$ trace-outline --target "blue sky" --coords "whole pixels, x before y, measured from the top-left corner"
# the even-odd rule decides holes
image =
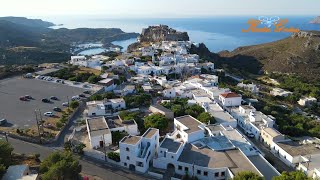
[[[319,9],[320,5],[320,0],[157,0],[159,1],[151,0],[0,0],[1,7],[0,16],[27,16],[78,15],[108,15],[112,17],[190,17],[205,16],[228,15],[311,15],[320,15]]]

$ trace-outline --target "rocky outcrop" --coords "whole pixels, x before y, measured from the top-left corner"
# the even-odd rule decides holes
[[[188,32],[180,32],[165,25],[161,25],[157,26],[150,26],[147,28],[143,29],[141,34],[138,38],[139,41],[142,42],[152,42],[171,41],[189,41],[189,37],[187,33]]]
[[[312,24],[320,24],[320,16],[318,16],[309,22]]]

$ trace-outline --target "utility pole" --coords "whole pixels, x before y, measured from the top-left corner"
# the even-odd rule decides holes
[[[106,153],[105,142],[104,133],[103,136],[103,147],[104,153],[105,161],[107,161],[107,157]]]
[[[67,96],[68,108],[68,113],[70,111],[70,107],[69,96]]]
[[[38,134],[40,145],[41,143],[41,135],[40,131],[38,118],[37,111],[36,109],[35,111],[35,115],[37,126]]]

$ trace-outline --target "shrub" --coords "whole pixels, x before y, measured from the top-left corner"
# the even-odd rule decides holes
[[[107,155],[109,159],[111,159],[117,162],[120,162],[120,154],[116,152],[109,152]]]

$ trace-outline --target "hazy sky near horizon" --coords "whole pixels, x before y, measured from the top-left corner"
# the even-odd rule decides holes
[[[159,1],[151,0],[0,0],[0,16],[53,16],[76,15],[108,15],[111,17],[190,17],[204,16],[225,15],[319,15],[320,0],[237,0],[157,0]]]

